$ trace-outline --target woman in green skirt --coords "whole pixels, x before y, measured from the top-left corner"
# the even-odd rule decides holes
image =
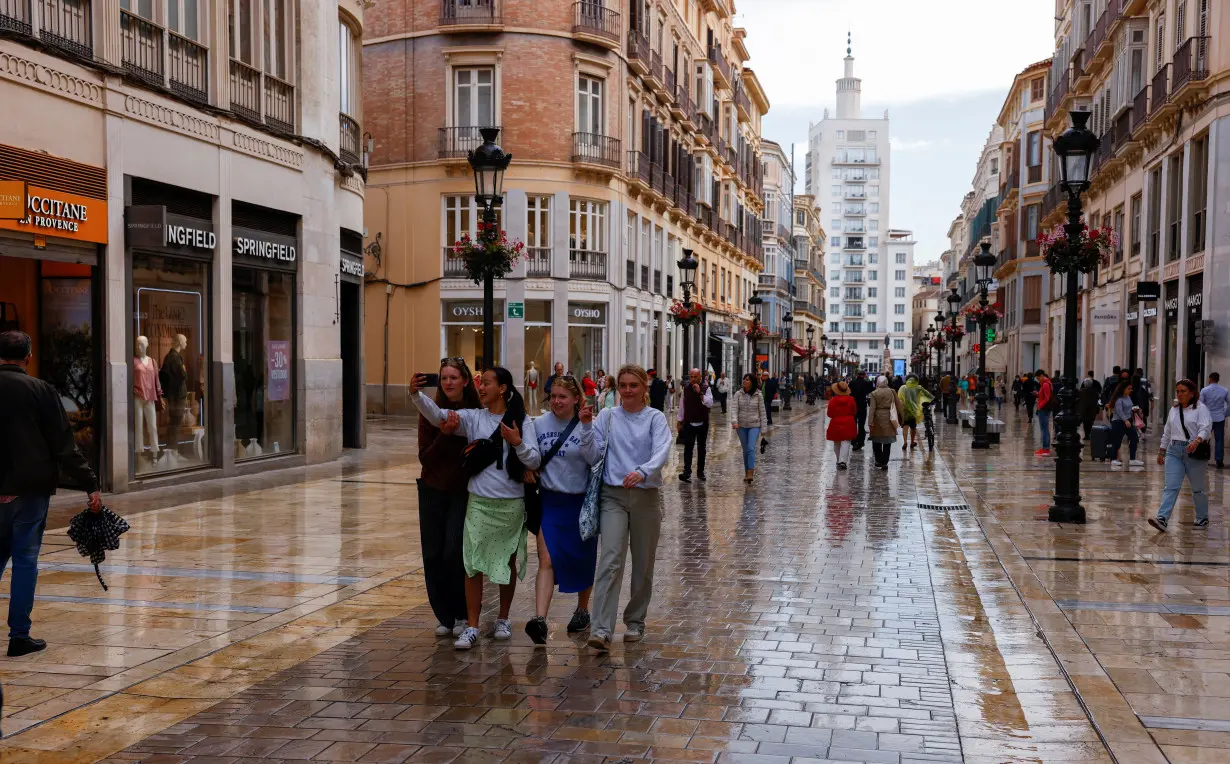
[[[526,551],[524,484],[525,469],[536,469],[541,461],[532,421],[526,417],[522,398],[515,388],[511,374],[504,368],[496,367],[485,371],[479,379],[479,398],[484,408],[443,411],[419,389],[427,380],[417,375],[410,385],[420,412],[432,424],[444,424],[471,443],[488,440],[495,460],[469,478],[469,492],[463,536],[463,562],[466,574],[466,604],[469,625],[456,640],[455,648],[468,651],[478,642],[484,575],[500,586],[500,608],[493,635],[498,641],[512,638],[509,613],[518,578],[524,578]]]

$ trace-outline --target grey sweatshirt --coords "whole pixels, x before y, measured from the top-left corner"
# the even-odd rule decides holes
[[[588,484],[590,466],[598,460],[599,453],[594,435],[593,422],[589,424],[579,423],[569,435],[568,439],[538,476],[542,487],[551,491],[570,494],[585,494]],[[534,429],[537,436],[539,454],[545,457],[570,423],[556,417],[553,413],[547,412],[533,421]]]
[[[647,406],[633,415],[621,407],[602,410],[594,422],[598,453],[606,452],[603,481],[606,485],[622,486],[625,476],[632,471],[639,471],[645,478],[638,488],[659,488],[662,484],[661,472],[667,460],[674,439],[664,413]]]

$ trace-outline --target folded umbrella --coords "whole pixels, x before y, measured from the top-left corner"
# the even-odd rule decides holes
[[[104,506],[98,513],[86,509],[71,519],[67,535],[76,545],[77,549],[81,555],[87,557],[94,566],[98,579],[104,590],[108,588],[101,575],[99,566],[105,559],[106,551],[119,549],[119,537],[131,528],[126,521]]]

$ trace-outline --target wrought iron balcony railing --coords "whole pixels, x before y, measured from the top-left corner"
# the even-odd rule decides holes
[[[352,118],[344,113],[339,113],[339,154],[343,161],[352,164],[358,164],[361,160],[361,152],[360,148],[361,132],[359,124]]]
[[[484,142],[479,131],[487,127],[494,127],[499,130],[499,126],[484,125],[482,126],[465,126],[443,127],[438,129],[438,145],[437,154],[439,159],[462,158],[467,157],[470,151],[475,149]]]

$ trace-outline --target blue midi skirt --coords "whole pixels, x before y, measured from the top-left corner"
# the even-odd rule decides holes
[[[578,593],[590,587],[594,584],[598,545],[598,537],[585,541],[581,537],[578,519],[585,494],[566,494],[542,489],[542,501],[541,532],[553,565],[556,583],[561,593]]]

